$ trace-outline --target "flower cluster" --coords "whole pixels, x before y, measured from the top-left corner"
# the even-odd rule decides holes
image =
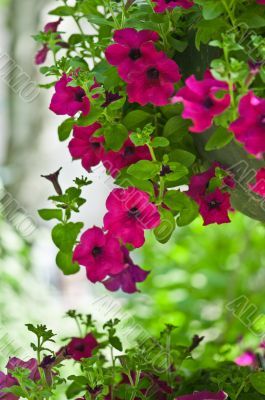
[[[141,270],[139,266],[134,265],[125,246],[128,244],[138,248],[144,244],[144,231],[147,229],[152,229],[156,227],[160,224],[160,215],[156,206],[151,203],[149,199],[149,195],[130,186],[128,189],[114,189],[109,196],[106,204],[108,211],[104,218],[104,230],[100,228],[96,227],[87,230],[81,237],[80,244],[77,245],[74,251],[73,260],[81,265],[85,266],[88,278],[92,283],[102,282],[106,288],[112,291],[120,289],[128,293],[134,293],[137,289],[135,283],[144,281],[148,274],[148,272]]]
[[[220,164],[214,163],[208,170],[192,177],[190,181],[189,188],[187,193],[192,199],[196,201],[199,206],[199,210],[204,222],[204,226],[215,223],[220,224],[231,222],[228,214],[232,209],[230,201],[230,195],[226,188],[234,188],[235,184],[232,177],[226,176],[221,179],[217,179],[216,173],[217,167],[218,169]],[[211,188],[211,182],[214,182],[213,188]],[[216,186],[216,182],[219,186],[221,183],[221,187]]]
[[[157,51],[154,44],[159,38],[158,33],[146,30],[138,31],[132,28],[127,28],[115,32],[114,37],[115,44],[109,46],[106,50],[106,57],[108,62],[118,68],[118,72],[120,76],[127,84],[128,101],[132,103],[136,102],[143,106],[149,103],[159,106],[163,106],[169,103],[169,98],[174,94],[174,83],[178,82],[181,78],[178,65],[173,60],[169,59],[163,51]]]
[[[187,9],[191,8],[194,4],[192,1],[188,0],[152,0],[156,5],[154,9],[156,13],[162,13],[169,9],[173,9],[176,7],[181,7],[185,9]]]

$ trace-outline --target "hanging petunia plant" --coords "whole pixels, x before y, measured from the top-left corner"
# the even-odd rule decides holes
[[[47,87],[54,87],[50,105],[51,113],[68,116],[58,128],[59,141],[68,143],[69,157],[83,165],[84,177],[75,177],[73,186],[64,190],[60,185],[58,172],[47,177],[54,185],[57,194],[50,197],[55,208],[39,210],[40,216],[46,220],[54,219],[58,221],[52,232],[52,238],[59,251],[56,260],[59,267],[65,274],[77,273],[81,265],[86,268],[87,276],[92,283],[100,282],[109,290],[122,290],[128,293],[136,292],[138,283],[147,278],[148,272],[135,265],[131,254],[134,248],[144,246],[146,230],[152,230],[159,242],[166,243],[176,228],[190,224],[196,218],[201,216],[203,225],[231,223],[234,213],[240,211],[260,221],[265,221],[264,195],[265,111],[264,86],[265,80],[264,47],[265,16],[264,0],[184,0],[180,1],[152,0],[113,1],[109,0],[78,0],[71,2],[61,0],[55,9],[50,11],[50,20],[35,38],[42,47],[36,57],[36,64],[43,64],[53,54],[52,63],[39,69],[47,78]],[[115,187],[110,194],[106,204],[107,212],[100,227],[93,227],[81,222],[71,222],[72,214],[77,213],[87,200],[82,197],[82,188],[93,181],[93,171],[100,163],[113,179]],[[66,19],[74,20],[76,31],[70,34],[64,30]]]

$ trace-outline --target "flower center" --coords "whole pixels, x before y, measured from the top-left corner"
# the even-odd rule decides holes
[[[83,101],[83,97],[85,97],[85,92],[81,87],[79,90],[78,88],[78,92],[77,90],[75,94],[75,99],[77,102],[81,102]]]
[[[214,209],[218,209],[220,207],[221,203],[216,200],[211,200],[208,204],[208,206],[210,210]]]
[[[75,347],[75,351],[76,350],[80,352],[84,352],[85,348],[85,345],[81,343],[79,345],[78,343]]]
[[[161,170],[160,172],[160,176],[164,176],[172,172],[172,171],[168,165],[163,165]]]
[[[98,149],[100,147],[100,143],[96,142],[92,142],[94,143],[91,143],[91,145],[94,149]]]
[[[153,67],[151,68],[149,68],[146,73],[148,79],[153,80],[157,80],[159,77],[160,73],[157,68]]]
[[[92,254],[95,258],[101,255],[102,253],[102,249],[101,247],[97,247],[97,246],[93,248],[92,253]]]
[[[204,102],[204,104],[205,108],[209,109],[213,107],[214,105],[214,104],[213,100],[209,97],[207,97]]]
[[[165,0],[165,3],[168,4],[172,2],[175,2],[177,0]]]
[[[129,55],[130,59],[134,61],[138,60],[142,56],[141,51],[139,48],[132,48],[129,53]]]
[[[130,217],[137,218],[141,215],[141,213],[138,209],[137,207],[134,207],[130,209],[128,213]]]
[[[135,148],[132,146],[126,146],[124,152],[124,156],[127,157],[125,156],[130,156],[134,154],[135,152]]]
[[[261,114],[260,121],[261,125],[264,126],[265,126],[265,114],[263,114],[262,116]]]

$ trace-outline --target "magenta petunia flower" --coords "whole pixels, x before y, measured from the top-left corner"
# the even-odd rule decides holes
[[[125,268],[120,274],[110,276],[106,281],[102,282],[107,290],[114,292],[120,289],[126,293],[132,294],[139,291],[136,286],[136,283],[145,281],[150,272],[142,270],[140,267],[134,264],[126,247],[123,246],[122,249],[124,257]]]
[[[265,0],[256,0],[258,4],[265,5]]]
[[[197,81],[194,75],[190,76],[185,82],[186,86],[180,89],[172,100],[173,103],[180,102],[184,103],[184,110],[182,114],[183,118],[193,120],[193,125],[190,129],[191,132],[199,133],[204,131],[212,126],[214,117],[221,114],[229,107],[231,100],[229,94],[225,94],[221,99],[216,97],[217,92],[228,90],[228,84],[222,81],[216,80],[209,71],[206,71],[203,81]]]
[[[138,31],[132,28],[124,28],[126,29],[116,30],[113,38],[116,43],[111,45],[107,48],[105,53],[107,60],[110,64],[118,67],[118,71],[120,76],[123,80],[128,81],[128,76],[130,72],[134,69],[136,62],[140,61],[144,62],[148,61],[149,53],[148,47],[155,51],[155,48],[152,43],[159,40],[159,36],[156,32],[149,30],[144,30]],[[142,44],[147,44],[145,43],[150,42],[147,48]]]
[[[90,109],[90,101],[85,92],[82,88],[78,86],[77,87],[67,86],[73,79],[69,76],[63,74],[59,81],[55,85],[55,93],[52,98],[50,106],[50,110],[59,115],[68,115],[72,117],[78,112],[81,111],[85,116],[89,113]]]
[[[207,190],[210,180],[215,177],[215,172],[216,166],[214,163],[208,170],[202,173],[195,175],[191,177],[189,185],[189,190],[185,193],[198,203],[202,197],[204,196]]]
[[[230,129],[235,135],[236,139],[240,142],[244,144],[246,151],[260,158],[265,151],[265,139],[264,141],[265,133],[265,99],[260,98],[255,96],[251,90],[248,94],[241,98],[239,105],[239,118],[230,125]]]
[[[92,355],[93,350],[98,346],[98,343],[96,339],[92,333],[88,333],[85,338],[73,338],[67,346],[66,349],[68,355],[73,359],[77,361],[79,361],[83,358],[90,358]]]
[[[178,65],[172,60],[168,58],[164,52],[155,50],[154,47],[147,43],[142,46],[146,54],[147,58],[144,62],[140,62],[136,64],[134,70],[129,75],[129,82],[127,88],[129,102],[136,102],[143,106],[149,103],[159,106],[163,106],[169,104],[169,98],[174,94],[174,84],[180,80],[181,78]]]
[[[168,9],[172,9],[176,7],[181,7],[187,9],[191,8],[194,4],[192,1],[188,0],[152,0],[156,5],[154,9],[156,13],[162,13],[166,11]]]
[[[245,352],[235,359],[235,363],[240,366],[245,367],[243,366],[248,366],[255,365],[257,362],[257,358],[255,354],[251,351],[247,351]]]
[[[120,273],[125,268],[123,260],[123,253],[122,253],[119,241],[109,233],[105,234],[101,228],[95,227],[87,230],[81,237],[80,244],[77,245],[74,251],[73,257],[73,261],[77,262],[81,265],[86,267],[87,276],[90,281],[94,283],[103,280],[107,275]]]
[[[252,191],[265,198],[265,168],[262,168],[258,170],[256,174],[256,181],[254,184],[250,184],[249,187]]]
[[[1,392],[1,389],[10,388],[10,387],[18,385],[18,383],[16,379],[14,378],[9,374],[5,374],[2,372],[0,372],[0,399],[3,400],[15,400],[19,399],[19,397],[14,395],[15,394],[9,393]]]
[[[114,189],[109,196],[107,200],[106,205],[108,211],[104,218],[104,228],[127,244],[128,243],[137,248],[143,245],[145,240],[144,235],[144,230],[148,229],[152,229],[160,225],[160,215],[156,206],[150,202],[150,197],[148,194],[133,187],[129,187],[128,189]]]
[[[19,367],[20,368],[28,369],[31,371],[29,377],[30,379],[34,381],[38,381],[40,378],[40,376],[38,368],[38,363],[36,359],[34,358],[29,359],[28,361],[24,361],[18,358],[14,357],[10,358],[6,366],[7,369],[10,370],[14,370],[14,369]]]
[[[112,151],[106,152],[103,159],[103,163],[105,167],[110,173],[113,177],[116,177],[120,170],[130,165],[135,163],[140,160],[151,160],[152,158],[149,151],[148,146],[144,145],[145,146],[135,146],[132,141],[128,138],[120,150],[116,152]]]
[[[75,159],[82,159],[82,166],[89,172],[91,171],[91,167],[98,165],[102,159],[104,152],[104,147],[103,145],[104,141],[104,137],[94,137],[93,135],[97,130],[101,128],[101,124],[95,123],[86,127],[78,126],[74,126],[73,131],[73,138],[69,144],[69,149],[71,156]]]
[[[215,191],[211,192],[200,199],[199,206],[199,211],[203,218],[204,222],[204,226],[215,223],[220,224],[227,223],[231,222],[228,213],[231,209],[230,194],[226,192],[222,192],[218,187]]]
[[[225,392],[221,391],[220,391],[217,393],[207,392],[209,391],[205,391],[203,392],[194,392],[193,394],[181,396],[176,398],[176,400],[225,400],[229,397],[228,396]]]

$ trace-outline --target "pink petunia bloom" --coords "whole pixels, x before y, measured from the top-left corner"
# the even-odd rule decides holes
[[[163,106],[169,104],[170,98],[174,92],[174,84],[180,80],[181,78],[178,65],[172,60],[167,57],[165,53],[161,51],[159,52],[147,43],[142,46],[145,52],[148,56],[146,62],[138,62],[134,69],[129,75],[129,82],[127,88],[128,98],[131,103],[136,102],[143,106],[149,103],[158,106]]]
[[[258,4],[265,5],[265,0],[256,0]]]
[[[240,142],[244,144],[246,151],[260,158],[265,151],[265,139],[264,141],[265,133],[265,99],[260,98],[255,96],[251,90],[248,94],[241,98],[239,105],[239,118],[230,125],[230,129],[235,135],[236,139]]]
[[[225,400],[229,397],[228,396],[225,392],[221,391],[217,392],[219,393],[214,393],[206,391],[202,392],[194,392],[193,394],[181,396],[178,397],[174,400]]]
[[[152,229],[160,225],[160,215],[156,206],[150,202],[150,197],[148,194],[133,187],[129,187],[128,189],[114,189],[109,196],[107,200],[106,205],[108,211],[104,218],[104,228],[124,242],[124,244],[128,243],[137,248],[143,246],[145,239],[144,234],[144,230],[148,229]]]
[[[9,370],[13,370],[17,368],[21,368],[28,369],[31,371],[29,377],[30,379],[34,381],[38,381],[40,378],[40,376],[38,368],[38,363],[36,359],[34,358],[29,359],[28,361],[24,361],[18,358],[14,357],[13,357],[11,358],[10,358],[6,366],[7,369]]]
[[[1,392],[1,389],[10,388],[10,387],[18,385],[18,383],[16,379],[14,378],[9,374],[5,374],[2,372],[0,372],[0,399],[3,400],[15,400],[19,399],[19,397],[11,393],[9,393]]]
[[[181,7],[187,9],[191,8],[194,4],[192,1],[188,0],[152,0],[156,5],[154,9],[156,13],[162,13],[166,11],[168,9],[172,9],[176,7]]]
[[[217,80],[213,77],[210,71],[206,71],[203,81],[197,81],[194,75],[190,76],[185,82],[187,86],[180,89],[172,100],[172,103],[181,102],[184,104],[184,110],[182,114],[183,118],[193,120],[193,125],[190,129],[191,132],[200,133],[204,131],[212,126],[214,117],[224,112],[230,105],[231,100],[229,94],[225,94],[221,99],[216,97],[217,92],[228,90],[228,84],[225,82]]]
[[[208,194],[201,198],[199,204],[199,211],[203,218],[204,222],[204,226],[215,223],[220,224],[227,223],[231,222],[228,213],[231,209],[230,194],[226,192],[223,193],[218,187],[215,191]]]
[[[257,358],[255,354],[251,351],[247,351],[235,359],[235,363],[240,366],[245,367],[243,366],[248,366],[255,365],[257,361]]]
[[[69,149],[71,156],[75,159],[82,159],[82,166],[89,172],[91,171],[91,167],[98,165],[102,159],[104,152],[104,147],[103,145],[104,141],[104,137],[94,137],[93,135],[97,130],[101,128],[101,124],[95,123],[86,127],[78,126],[74,126],[73,131],[73,138],[69,144]]]
[[[206,193],[211,180],[213,178],[216,176],[216,168],[221,168],[225,171],[225,167],[221,167],[221,166],[218,162],[214,162],[210,168],[204,172],[193,176],[191,177],[189,185],[189,190],[185,193],[189,196],[195,201],[199,204],[201,197],[203,197]],[[232,189],[234,189],[236,185],[234,180],[232,176],[228,175],[226,176],[225,176],[222,182],[224,186],[226,186]]]
[[[84,116],[88,115],[90,108],[90,101],[85,92],[80,86],[74,87],[68,85],[73,79],[69,76],[63,74],[59,81],[55,85],[55,93],[52,98],[50,106],[50,110],[59,115],[68,115],[72,117],[78,112],[81,111]]]
[[[120,273],[125,268],[123,260],[123,253],[122,253],[119,241],[109,233],[104,234],[103,230],[97,227],[93,227],[82,234],[80,242],[75,248],[72,261],[77,262],[81,265],[86,267],[87,278],[94,283],[103,280],[107,275]]]
[[[151,43],[159,40],[159,36],[156,32],[149,30],[144,30],[138,31],[132,28],[124,28],[126,29],[116,30],[113,38],[116,43],[109,46],[106,50],[105,54],[108,62],[112,65],[118,67],[118,72],[121,78],[127,82],[129,73],[134,69],[136,62],[142,61],[143,62],[147,62],[148,60],[150,48],[155,52],[155,46]],[[147,44],[145,43],[149,42],[147,49],[143,44]]]
[[[189,190],[185,193],[197,202],[199,202],[202,196],[203,197],[204,196],[207,190],[210,180],[215,177],[215,164],[212,166],[206,171],[202,173],[195,175],[191,177],[189,185]]]
[[[254,184],[250,184],[249,186],[251,190],[259,195],[264,198],[265,198],[265,168],[262,168],[258,170],[256,174],[256,181]]]
[[[106,152],[103,159],[103,163],[105,167],[110,173],[113,177],[116,177],[120,171],[122,169],[130,165],[135,163],[140,160],[151,160],[152,158],[149,151],[148,146],[144,145],[145,146],[135,146],[132,141],[128,138],[120,150],[116,152],[112,151]]]
[[[139,291],[136,286],[136,283],[142,282],[146,279],[150,272],[142,270],[140,267],[134,264],[126,247],[122,247],[124,258],[125,269],[119,274],[110,276],[108,279],[102,282],[106,289],[112,292],[114,292],[120,289],[126,293],[134,293]]]
[[[73,359],[77,361],[79,361],[83,358],[90,358],[92,355],[93,350],[98,346],[98,343],[96,339],[92,333],[88,333],[85,338],[73,338],[67,346],[66,349],[68,355]]]

